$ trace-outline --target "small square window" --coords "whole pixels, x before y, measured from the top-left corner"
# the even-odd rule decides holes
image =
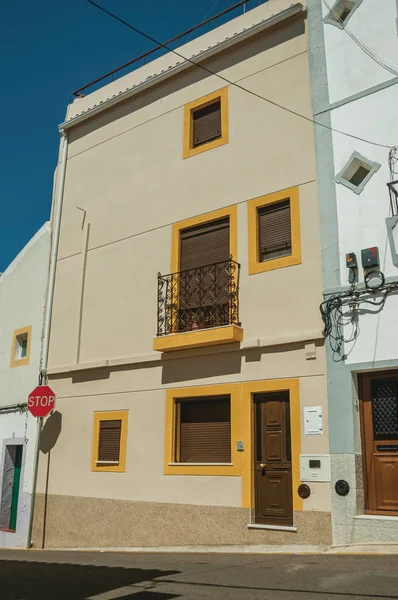
[[[361,4],[362,0],[337,0],[332,8],[323,21],[337,26],[342,29],[344,26],[351,17],[360,4]]]
[[[193,121],[193,147],[195,148],[210,141],[221,138],[221,130],[222,126],[221,121],[221,102],[219,99],[214,102],[204,107],[193,111],[192,119]]]
[[[380,168],[380,164],[373,162],[356,152],[354,152],[344,167],[335,178],[336,183],[341,183],[353,191],[357,194],[360,194],[363,190],[365,186],[376,171]]]
[[[248,202],[249,273],[250,275],[281,268],[298,265],[301,263],[300,211],[298,187],[296,187],[253,199]]]
[[[13,367],[21,366],[29,364],[30,356],[30,348],[31,326],[14,331],[12,347],[11,351],[11,355],[10,366]]]
[[[176,404],[176,446],[175,451],[176,455],[175,460],[180,463],[231,463],[231,417],[230,396],[210,397],[178,400]]]
[[[92,471],[100,471],[121,472],[125,472],[126,456],[127,426],[128,411],[111,411],[109,412],[99,412],[94,414],[94,427],[92,457]]]
[[[228,89],[225,88],[187,104],[184,108],[184,139],[183,158],[187,158],[207,150],[215,148],[228,142]]]

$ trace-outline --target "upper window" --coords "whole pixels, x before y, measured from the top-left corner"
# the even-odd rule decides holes
[[[341,183],[353,191],[357,194],[360,194],[374,173],[380,168],[380,164],[369,160],[357,152],[354,152],[351,156],[346,164],[340,172],[335,178],[336,183]]]
[[[249,274],[252,274],[298,264],[301,262],[300,232],[299,201],[297,187],[277,193],[258,198],[248,202],[249,246]]]
[[[228,143],[228,88],[223,89],[208,95],[186,105],[184,111],[184,141],[183,158],[187,158],[199,153],[222,145]]]
[[[358,7],[361,4],[362,0],[337,0],[332,8],[325,18],[325,22],[335,25],[341,28],[343,28],[351,17],[354,12]]]
[[[29,364],[30,360],[31,326],[28,326],[14,331],[12,347],[11,351],[11,355],[10,366],[13,367],[21,366]]]
[[[104,471],[125,472],[126,456],[127,424],[128,411],[113,411],[111,412],[101,412],[95,413],[94,420],[94,427],[92,457],[92,471]]]
[[[178,400],[176,404],[176,435],[175,462],[180,463],[231,463],[231,419],[230,396],[221,396]]]

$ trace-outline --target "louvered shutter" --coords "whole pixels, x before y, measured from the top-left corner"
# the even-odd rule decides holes
[[[210,141],[221,137],[221,101],[219,100],[205,107],[198,109],[193,112],[193,148]]]
[[[119,462],[122,420],[100,420],[98,454],[98,462],[111,462],[109,463]]]
[[[184,230],[180,231],[180,271],[184,271],[188,269],[194,269],[220,262],[229,260],[230,253],[229,234],[229,217],[221,219]]]
[[[282,256],[290,255],[292,247],[291,234],[290,200],[284,200],[284,201],[272,204],[258,209],[258,228],[259,250],[259,257],[260,261],[268,260]]]
[[[185,400],[180,402],[180,462],[205,463],[231,463],[231,433],[230,396],[223,396],[203,399]]]
[[[179,299],[180,317],[180,330],[190,330],[195,316],[197,312],[201,318],[208,326],[225,324],[228,320],[229,284],[230,235],[229,230],[229,217],[180,231],[180,295]],[[208,323],[209,307],[212,307],[213,322]],[[213,267],[217,263],[223,263]]]

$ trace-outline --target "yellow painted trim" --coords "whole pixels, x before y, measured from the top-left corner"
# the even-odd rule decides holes
[[[255,274],[285,267],[301,264],[302,259],[301,254],[300,208],[299,197],[299,190],[297,186],[292,188],[287,189],[251,200],[247,202],[248,216],[248,249],[249,275]],[[258,232],[258,208],[274,203],[279,202],[290,198],[291,224],[292,246],[292,254],[288,256],[273,259],[266,261],[259,261],[259,255]]]
[[[231,205],[231,206],[193,217],[184,220],[173,224],[172,229],[171,258],[171,273],[176,273],[180,271],[180,231],[192,227],[220,219],[229,216],[230,248],[230,253],[233,260],[237,261],[237,246],[238,242],[237,233],[237,205]],[[173,295],[171,299],[171,303],[176,306],[178,305],[178,285],[173,287]],[[158,340],[154,339],[154,350],[162,351],[158,345]],[[179,319],[173,319],[175,323]],[[238,277],[238,272],[235,276]]]
[[[10,368],[20,367],[21,366],[28,365],[30,361],[30,354],[32,331],[32,325],[15,330],[13,334],[13,338],[11,350],[10,363]],[[27,334],[27,347],[26,356],[19,360],[14,358],[15,354],[15,349],[17,336]]]
[[[172,334],[155,338],[153,342],[153,351],[167,352],[179,350],[203,347],[231,343],[238,343],[243,341],[243,329],[236,325],[229,325],[220,327],[186,332],[178,334]]]
[[[241,473],[241,452],[237,451],[236,441],[240,439],[241,407],[241,388],[240,384],[201,386],[190,388],[185,388],[166,391],[166,415],[164,465],[164,475],[172,475],[221,476],[239,476]],[[222,465],[202,464],[198,465],[170,464],[175,462],[176,410],[176,399],[224,395],[230,393],[231,401],[231,465]]]
[[[184,110],[183,146],[183,159],[196,155],[205,151],[210,150],[225,144],[229,142],[228,109],[228,88],[226,87],[209,94],[185,105]],[[193,147],[193,114],[196,109],[203,108],[212,103],[220,98],[221,108],[221,137],[197,147]]]
[[[123,410],[119,411],[110,411],[94,412],[94,420],[92,446],[91,471],[96,472],[125,472],[126,468],[126,452],[127,440],[128,418],[128,410]],[[120,446],[119,465],[104,465],[98,466],[96,463],[98,455],[99,432],[101,420],[122,420],[121,433]]]
[[[254,508],[254,436],[253,393],[284,391],[289,391],[290,405],[292,463],[292,479],[293,511],[303,510],[303,500],[298,496],[297,491],[300,481],[301,426],[300,413],[300,390],[299,379],[287,379],[283,380],[270,380],[232,384],[225,384],[174,389],[166,391],[165,441],[164,464],[164,475],[219,475],[223,476],[237,475],[242,477],[242,508]],[[192,465],[186,466],[173,464],[175,457],[174,452],[175,446],[176,400],[177,398],[231,394],[231,466],[205,465]],[[238,452],[236,448],[238,440],[244,442],[244,452]]]

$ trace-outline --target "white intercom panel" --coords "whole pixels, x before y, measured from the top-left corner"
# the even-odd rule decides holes
[[[331,480],[330,463],[330,455],[300,455],[300,475],[301,481],[314,481],[327,482]]]

